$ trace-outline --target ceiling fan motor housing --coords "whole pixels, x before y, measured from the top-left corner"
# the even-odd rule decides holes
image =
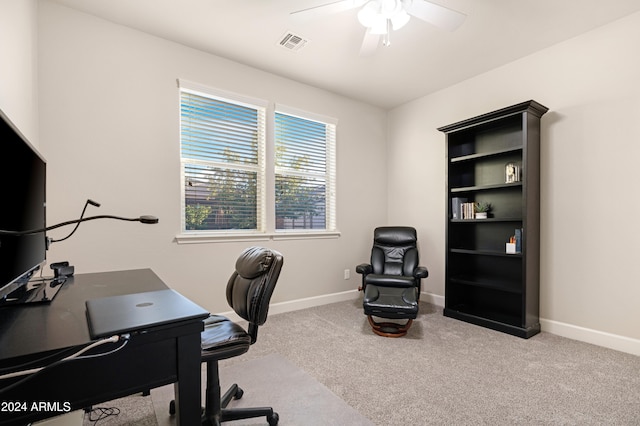
[[[409,21],[410,16],[405,9],[410,4],[410,0],[371,0],[365,4],[358,14],[358,19],[361,24],[370,29],[371,34],[388,34],[390,24],[395,31],[401,28]]]

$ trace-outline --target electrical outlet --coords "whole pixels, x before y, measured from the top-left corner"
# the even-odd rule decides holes
[[[346,280],[350,279],[350,269],[345,269],[344,272],[344,279]]]

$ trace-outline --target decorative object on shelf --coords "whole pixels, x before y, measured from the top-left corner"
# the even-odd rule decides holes
[[[516,237],[511,235],[510,240],[507,244],[506,242],[506,253],[509,254],[516,254]]]
[[[475,205],[475,213],[476,211],[475,218],[478,219],[486,219],[491,209],[491,203],[487,202],[476,202]]]
[[[505,169],[505,183],[511,183],[520,182],[520,167],[516,164],[512,162],[510,162],[506,164]]]
[[[516,229],[514,235],[510,237],[509,243],[506,243],[506,253],[511,254],[522,253],[522,229]]]

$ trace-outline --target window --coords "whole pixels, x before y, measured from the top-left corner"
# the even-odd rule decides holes
[[[180,92],[180,121],[182,200],[182,233],[177,239],[181,242],[197,239],[277,237],[308,235],[337,235],[335,215],[335,160],[336,124],[334,120],[282,106],[270,107],[267,102],[226,93],[179,80]],[[266,128],[273,129],[270,135]]]
[[[275,116],[275,201],[276,229],[335,229],[334,215],[331,211],[335,203],[335,174],[334,167],[335,125],[315,121],[276,111]]]
[[[265,124],[265,112],[264,108],[205,95],[183,88],[181,92],[181,156],[184,194],[183,201],[183,231],[237,230],[260,231],[264,228],[260,213],[263,207]]]

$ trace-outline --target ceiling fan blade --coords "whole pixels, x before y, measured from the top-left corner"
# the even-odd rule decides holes
[[[370,30],[371,29],[367,29],[363,40],[359,54],[361,56],[370,56],[374,54],[377,49],[379,42],[380,38],[380,34],[372,34]]]
[[[360,6],[364,4],[367,0],[341,0],[300,10],[290,13],[291,17],[299,19],[312,19],[349,10]]]
[[[466,18],[465,14],[450,9],[425,0],[413,0],[406,9],[409,14],[438,27],[450,31],[454,31],[463,23]]]

